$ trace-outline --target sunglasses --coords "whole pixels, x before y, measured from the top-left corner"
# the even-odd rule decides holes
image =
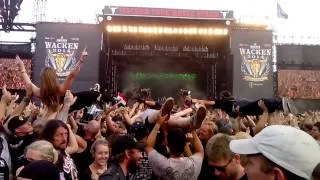
[[[222,166],[218,166],[210,165],[210,168],[213,170],[218,170],[220,172],[225,172],[228,165],[232,162],[233,158],[231,158],[226,165]]]

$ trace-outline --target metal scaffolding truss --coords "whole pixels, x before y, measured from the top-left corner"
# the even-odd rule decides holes
[[[310,36],[304,35],[290,35],[286,34],[274,33],[273,36],[273,42],[278,45],[305,45],[316,46],[320,45],[320,36],[314,36],[308,35]]]
[[[47,0],[34,0],[33,3],[33,22],[35,23],[41,21],[46,21],[47,2]]]
[[[0,0],[0,16],[1,24],[0,31],[4,31],[8,32],[12,31],[29,32],[34,32],[36,31],[35,24],[36,23],[40,21],[46,21],[46,14],[47,0],[34,0],[33,3],[33,23],[20,23],[14,22],[14,20],[20,10],[20,6],[23,1],[23,0],[10,0],[3,1],[5,0]]]
[[[11,29],[9,31],[13,31],[28,32],[34,32],[36,31],[35,24],[29,23],[13,23]],[[2,26],[0,27],[0,31],[7,31],[9,30],[7,29]]]
[[[7,32],[11,31],[12,28],[13,30],[13,23],[21,8],[21,4],[23,0],[0,0],[0,17],[2,30],[3,30]]]

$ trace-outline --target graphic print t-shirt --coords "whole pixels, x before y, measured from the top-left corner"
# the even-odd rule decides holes
[[[142,158],[139,162],[139,164],[140,168],[133,174],[130,174],[129,176],[129,180],[151,180],[152,178],[152,168],[149,162],[147,153],[143,151],[142,154]]]
[[[149,156],[149,161],[154,171],[155,175],[159,176],[159,179],[164,180],[197,180],[197,176],[198,177],[200,172],[203,159],[197,154],[194,155],[189,157],[173,158],[167,158],[162,155],[156,151],[155,150],[151,152],[150,152],[148,158]]]
[[[69,155],[69,154],[65,153],[67,154],[64,154],[63,161],[63,167],[62,171],[60,170],[61,171],[60,174],[60,180],[78,180],[78,173],[75,165],[72,159]]]

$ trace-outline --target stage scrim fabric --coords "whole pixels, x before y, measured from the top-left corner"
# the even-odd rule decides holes
[[[17,64],[15,59],[1,58],[0,59],[0,90],[3,86],[5,82],[7,86],[7,89],[25,89],[26,87],[26,85],[23,80],[20,71],[19,73],[19,68]],[[22,59],[25,65],[27,74],[30,76],[31,74],[31,59]]]
[[[272,32],[265,30],[233,30],[231,33],[231,49],[233,57],[233,94],[238,98],[244,98],[253,100],[261,98],[267,98],[273,96],[273,86],[272,63]]]
[[[287,91],[288,88],[294,85],[297,86],[298,90],[298,97],[296,98],[303,99],[320,99],[320,71],[314,70],[278,70],[278,95],[282,97],[286,95]]]
[[[89,90],[99,79],[99,61],[101,37],[101,31],[99,25],[80,24],[62,23],[57,23],[43,22],[36,25],[37,34],[36,41],[36,50],[34,64],[34,69],[33,78],[35,83],[38,84],[40,80],[40,72],[44,66],[56,68],[57,75],[60,80],[64,80],[76,66],[79,60],[81,53],[86,46],[89,55],[85,64],[82,66],[81,71],[73,85],[71,90],[78,91]]]

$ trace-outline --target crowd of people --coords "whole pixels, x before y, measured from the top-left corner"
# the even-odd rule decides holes
[[[320,99],[320,91],[318,87],[319,87],[320,83],[320,72],[316,70],[279,70],[278,73],[278,90],[279,96],[286,96],[287,87],[292,85],[296,85],[298,87],[297,96],[298,98],[307,99]]]
[[[153,101],[151,90],[146,93],[144,88],[131,99],[132,104],[120,94],[110,102],[104,102],[99,94],[99,87],[87,92],[73,94],[70,89],[88,55],[84,50],[78,64],[62,84],[58,82],[54,68],[45,67],[41,73],[40,88],[32,83],[21,59],[17,56],[18,71],[26,84],[26,94],[20,102],[3,85],[0,106],[0,179],[63,180],[150,180],[154,179],[173,180],[204,180],[208,179],[239,180],[273,179],[282,180],[320,179],[320,112],[296,113],[293,102],[298,88],[294,86],[289,88],[287,97],[282,99],[260,99],[256,101],[240,100],[234,98],[228,91],[221,93],[221,98],[214,100],[202,100],[193,98],[188,90],[181,90],[179,99],[169,97],[160,101]],[[43,105],[38,106],[31,100],[34,96],[40,99]],[[86,108],[84,104],[88,104],[91,108]],[[95,97],[93,101],[88,96]]]
[[[26,88],[26,84],[23,80],[19,73],[17,63],[18,62],[14,59],[0,58],[0,70],[1,74],[0,83],[0,87],[2,87],[5,83],[8,89],[24,89]],[[24,59],[22,60],[26,68],[26,71],[29,76],[31,76],[31,59]]]

